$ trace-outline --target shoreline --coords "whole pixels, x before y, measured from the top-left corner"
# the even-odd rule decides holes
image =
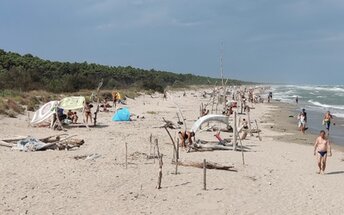
[[[266,120],[274,124],[272,125],[266,125],[266,129],[267,128],[275,132],[280,132],[280,135],[274,136],[273,139],[279,141],[290,143],[309,145],[313,146],[315,140],[318,136],[318,133],[315,132],[314,129],[307,129],[306,134],[302,134],[298,129],[297,124],[297,119],[290,116],[294,116],[297,114],[295,110],[299,107],[295,104],[286,103],[286,102],[273,101],[270,105],[274,107],[269,113],[266,117]],[[336,143],[332,141],[332,148],[339,151],[344,152],[344,146]]]

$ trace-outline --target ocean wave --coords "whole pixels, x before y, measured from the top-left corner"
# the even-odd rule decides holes
[[[309,100],[308,102],[316,106],[322,107],[324,108],[328,108],[335,109],[344,110],[344,105],[331,105],[323,104],[317,101]]]
[[[340,118],[344,118],[344,113],[333,113],[334,116]]]
[[[344,92],[344,90],[343,86],[304,86],[290,85],[286,85],[286,87],[291,88],[301,89],[303,90],[316,92],[318,93],[320,91],[338,92]]]

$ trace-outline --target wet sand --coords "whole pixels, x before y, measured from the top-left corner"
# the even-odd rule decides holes
[[[314,142],[318,135],[318,129],[317,131],[313,129],[308,129],[304,135],[298,128],[296,115],[299,114],[294,110],[298,109],[297,105],[275,101],[269,104],[273,107],[269,113],[265,115],[266,119],[267,120],[263,122],[266,128],[270,129],[273,131],[280,133],[280,135],[274,137],[273,136],[274,140],[290,143],[294,143],[312,145],[314,144]],[[344,151],[344,146],[336,144],[337,143],[333,142],[332,143],[333,148],[339,150]],[[270,124],[273,123],[273,125]]]

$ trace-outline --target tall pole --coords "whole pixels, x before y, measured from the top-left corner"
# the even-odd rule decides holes
[[[224,83],[223,70],[223,51],[224,53],[223,46],[223,41],[221,44],[221,50],[220,65],[221,76],[222,82],[222,87],[224,87]]]

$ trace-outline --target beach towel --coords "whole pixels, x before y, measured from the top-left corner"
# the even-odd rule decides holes
[[[46,144],[35,138],[31,137],[26,137],[28,138],[20,140],[16,143],[18,144],[12,149],[16,149],[22,151],[36,151],[42,149]]]
[[[118,109],[112,118],[112,121],[130,121],[130,113],[128,109],[126,108],[120,108],[122,109]]]
[[[79,97],[67,97],[61,100],[59,106],[59,108],[61,108],[65,110],[72,110],[83,109],[85,101],[85,98],[81,96]]]

